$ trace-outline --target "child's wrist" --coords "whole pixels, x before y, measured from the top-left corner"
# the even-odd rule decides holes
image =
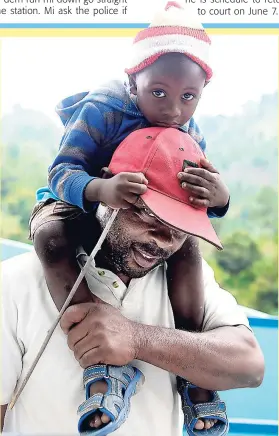
[[[210,207],[218,210],[219,209],[221,210],[227,208],[230,200],[230,196],[229,196],[225,198],[224,199],[221,203],[220,201],[219,204],[215,204],[214,206],[210,206]]]
[[[89,202],[101,202],[102,200],[102,189],[103,185],[106,180],[104,179],[95,178],[88,183],[85,189],[84,194],[85,200]]]
[[[217,207],[220,208],[225,208],[227,205],[229,201],[230,196],[229,195],[228,193],[222,200]]]

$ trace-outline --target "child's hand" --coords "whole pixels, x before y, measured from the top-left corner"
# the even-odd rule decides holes
[[[183,172],[178,173],[178,177],[181,183],[182,188],[190,192],[191,193],[190,198],[191,204],[195,207],[222,207],[226,206],[229,200],[229,192],[227,187],[221,179],[219,172],[215,169],[211,163],[204,158],[202,158],[200,162],[202,168],[187,167]]]
[[[102,182],[99,193],[99,201],[104,203],[113,208],[122,208],[127,209],[137,201],[138,197],[146,192],[147,188],[148,181],[142,173],[136,173],[122,172],[112,177],[107,179],[103,179]]]

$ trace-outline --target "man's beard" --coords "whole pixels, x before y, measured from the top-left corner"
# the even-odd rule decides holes
[[[107,268],[116,274],[120,273],[130,278],[140,278],[146,275],[150,271],[162,263],[173,254],[173,252],[161,249],[154,243],[142,243],[130,240],[129,232],[126,233],[125,225],[120,218],[120,214],[124,212],[120,211],[113,224],[103,243],[102,248],[97,255],[97,257],[104,268]],[[132,255],[132,248],[137,248],[145,253],[158,258],[158,260],[149,268],[144,268],[140,266],[131,267]],[[111,214],[112,210],[105,206],[99,205],[96,215],[102,230],[103,230]]]
[[[109,240],[109,238],[105,240],[102,248],[103,254],[104,259],[110,270],[114,271],[116,274],[119,273],[123,274],[131,279],[136,278],[140,278],[144,276],[149,272],[159,265],[163,263],[171,254],[165,250],[160,249],[156,244],[148,243],[144,243],[128,242],[123,240],[123,238],[116,243]],[[132,248],[138,248],[138,249],[152,256],[158,257],[158,261],[149,268],[137,267],[131,267],[130,262],[131,264]]]

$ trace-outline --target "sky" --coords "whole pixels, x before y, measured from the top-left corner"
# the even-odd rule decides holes
[[[2,113],[10,112],[15,104],[19,104],[23,107],[42,111],[59,124],[59,120],[54,109],[56,104],[62,99],[77,92],[92,90],[97,86],[111,79],[126,77],[123,73],[126,63],[127,54],[132,42],[131,38],[7,38],[2,40],[1,79],[2,90],[1,95]],[[278,37],[270,35],[225,35],[212,36],[212,43],[211,62],[214,73],[212,81],[205,89],[196,115],[231,115],[241,111],[242,106],[249,100],[258,101],[263,94],[271,93],[278,89]]]

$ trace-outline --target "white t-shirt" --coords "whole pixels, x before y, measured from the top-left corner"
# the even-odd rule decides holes
[[[23,380],[58,312],[48,291],[40,262],[34,253],[28,253],[3,262],[2,268],[2,383],[1,404],[9,403],[17,383]],[[77,435],[77,408],[85,398],[82,383],[83,371],[67,344],[67,338],[58,326],[27,384],[13,409],[6,413],[4,432],[9,432],[26,435]],[[117,308],[128,318],[146,324],[174,328],[174,317],[168,296],[165,267],[161,266],[155,269],[143,278],[131,280],[128,287],[112,272],[104,270],[104,275],[99,274],[100,270],[92,265],[87,276],[88,284],[97,296]],[[176,389],[176,379],[174,375],[142,361],[133,361],[134,365],[141,369],[145,376],[145,382],[139,393],[132,397],[130,414],[125,423],[113,434],[117,436],[182,436],[183,419],[179,396]],[[205,289],[205,316],[203,328],[207,330],[226,325],[248,325],[247,319],[232,296],[227,292],[221,289],[215,281],[212,269],[204,262],[203,269]],[[79,257],[80,262],[85,262],[85,255]]]

